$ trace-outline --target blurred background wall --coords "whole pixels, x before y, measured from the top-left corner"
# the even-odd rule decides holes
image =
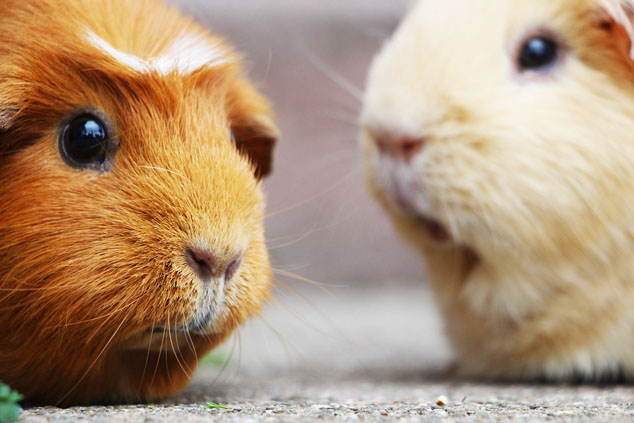
[[[275,266],[280,279],[291,281],[283,272],[291,272],[323,283],[341,285],[414,282],[422,280],[422,265],[419,258],[397,239],[388,221],[370,197],[365,185],[357,144],[357,118],[360,107],[359,93],[363,91],[366,73],[373,57],[400,20],[410,0],[171,0],[200,22],[227,37],[244,55],[249,76],[272,101],[277,114],[282,136],[277,149],[274,173],[265,183],[268,203],[267,233]],[[355,88],[345,88],[346,82],[334,82],[331,73],[348,82]]]

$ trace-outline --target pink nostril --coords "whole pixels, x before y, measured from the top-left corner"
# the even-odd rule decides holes
[[[400,150],[401,156],[408,162],[421,151],[424,145],[424,139],[403,138],[397,143]]]
[[[196,274],[202,282],[207,283],[213,279],[224,275],[225,281],[229,281],[238,271],[241,265],[242,259],[242,255],[235,256],[226,266],[210,251],[206,249],[194,248],[187,248],[185,255],[186,261],[190,267]]]
[[[242,261],[242,256],[240,255],[231,262],[227,267],[225,271],[225,281],[228,281],[232,279],[235,275],[239,269]]]
[[[381,154],[390,156],[395,159],[403,160],[408,163],[423,149],[425,142],[424,138],[417,138],[406,136],[397,137],[389,135],[382,135],[380,136],[375,136],[377,146]]]
[[[204,282],[210,281],[214,275],[217,261],[213,254],[209,251],[205,249],[193,248],[188,248],[185,255],[188,264],[200,278]]]

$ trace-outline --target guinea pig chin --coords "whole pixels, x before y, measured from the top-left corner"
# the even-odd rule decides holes
[[[135,350],[140,349],[154,351],[169,350],[174,347],[164,339],[167,334],[170,339],[181,339],[186,340],[193,335],[212,335],[216,333],[214,327],[225,310],[227,284],[231,281],[225,281],[224,275],[213,281],[205,282],[201,289],[197,305],[192,311],[187,319],[181,322],[159,322],[147,328],[128,337],[120,344],[120,348],[128,350]]]
[[[213,326],[223,312],[225,304],[227,285],[229,282],[225,280],[224,275],[209,282],[203,282],[200,292],[198,302],[190,317],[186,322],[172,326],[161,326],[148,329],[150,331],[158,331],[183,332],[199,334],[209,334],[214,332]]]

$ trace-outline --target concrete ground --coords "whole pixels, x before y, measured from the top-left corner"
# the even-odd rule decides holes
[[[227,367],[210,363],[201,366],[189,388],[180,395],[161,404],[117,407],[37,408],[26,410],[20,421],[26,423],[85,421],[98,422],[165,422],[366,421],[493,422],[497,421],[526,422],[550,421],[561,422],[634,422],[634,388],[627,386],[605,386],[497,385],[454,380],[442,376],[442,371],[450,360],[450,353],[429,296],[423,285],[386,285],[361,290],[355,287],[311,288],[292,293],[285,289],[277,293],[281,304],[270,304],[261,318],[252,320],[234,338],[212,355],[210,361],[228,361]],[[208,400],[231,408],[210,410],[204,407]],[[440,396],[448,398],[445,406],[436,405]]]

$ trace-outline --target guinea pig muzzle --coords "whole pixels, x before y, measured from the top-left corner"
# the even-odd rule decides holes
[[[192,334],[201,335],[212,335],[214,324],[222,314],[225,308],[225,300],[227,291],[239,276],[242,263],[242,253],[234,254],[215,254],[209,248],[189,247],[184,254],[185,260],[198,287],[198,298],[196,306],[190,313],[190,317],[186,321],[172,322],[158,322],[129,338],[125,346],[133,349],[142,348],[159,349],[170,348],[169,344],[164,342],[165,334],[176,339],[182,336],[186,338]]]
[[[400,213],[412,219],[423,226],[431,240],[437,243],[442,244],[448,243],[453,240],[451,234],[445,225],[439,220],[432,217],[428,211],[430,208],[428,200],[425,197],[425,188],[417,181],[409,163],[398,161],[384,155],[379,155],[377,162],[378,173],[382,175],[384,195]]]

